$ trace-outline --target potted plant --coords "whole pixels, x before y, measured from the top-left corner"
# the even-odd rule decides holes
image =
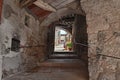
[[[72,49],[72,44],[73,43],[69,42],[67,43],[67,47],[69,50],[70,52]]]

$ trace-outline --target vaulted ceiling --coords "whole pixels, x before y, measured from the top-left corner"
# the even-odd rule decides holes
[[[40,19],[44,19],[41,24],[43,26],[47,26],[51,23],[55,21],[57,22],[57,25],[62,26],[64,26],[71,27],[71,26],[73,23],[75,15],[78,11],[77,9],[78,7],[78,3],[81,1],[79,0],[20,0],[20,3],[21,7],[25,7]]]
[[[49,14],[53,12],[53,13],[58,12],[60,11],[58,10],[63,10],[65,13],[68,12],[66,13],[71,12],[66,9],[63,8],[71,8],[72,11],[72,7],[75,7],[73,6],[77,4],[72,3],[76,1],[77,0],[20,0],[20,3],[21,7],[26,7],[30,10],[35,14],[37,15],[35,16],[42,17]],[[70,4],[71,3],[73,4]]]

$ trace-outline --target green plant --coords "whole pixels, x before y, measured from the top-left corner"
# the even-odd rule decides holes
[[[68,44],[67,42],[67,47],[70,48],[72,48],[72,43],[70,41]]]

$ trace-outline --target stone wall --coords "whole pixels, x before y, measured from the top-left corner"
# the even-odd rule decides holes
[[[88,46],[87,48],[88,42],[88,36],[87,31],[86,18],[85,16],[78,14],[80,15],[76,15],[75,21],[74,25],[72,29],[73,29],[73,36],[74,48],[75,54],[76,52],[78,56],[79,55],[81,59],[85,61],[85,63],[88,63],[88,59],[87,61],[88,57]],[[78,35],[79,33],[79,37]]]
[[[1,77],[6,78],[8,76],[18,72],[24,71],[24,70],[32,68],[36,66],[44,55],[43,55],[45,47],[44,44],[44,37],[43,28],[45,27],[39,27],[40,23],[38,19],[36,19],[26,12],[26,10],[24,9],[19,8],[18,1],[19,0],[4,0],[3,5],[2,21],[0,25],[0,80],[1,80]],[[20,51],[17,52],[11,51],[11,43],[12,38],[15,38],[20,40],[21,41],[20,44],[22,47],[25,46],[30,46],[43,45],[38,47],[21,48]],[[25,23],[25,18],[28,17],[26,22]],[[39,30],[43,29],[42,30],[42,31]]]
[[[81,3],[82,7],[86,14],[88,28],[89,46],[89,70],[90,80],[118,80],[120,79],[119,74],[120,76],[120,59],[114,58],[116,57],[120,58],[120,0],[81,0]],[[106,56],[105,55],[108,55],[108,57]],[[101,55],[102,53],[103,55]],[[111,56],[113,57],[110,57]]]

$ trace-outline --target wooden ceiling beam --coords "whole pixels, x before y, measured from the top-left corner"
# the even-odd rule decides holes
[[[49,11],[56,12],[56,9],[52,7],[52,6],[47,3],[46,3],[41,0],[38,0],[34,2],[34,4],[43,9]]]
[[[26,7],[32,4],[33,4],[33,2],[37,1],[35,0],[21,0],[20,2],[20,6],[21,8]]]

